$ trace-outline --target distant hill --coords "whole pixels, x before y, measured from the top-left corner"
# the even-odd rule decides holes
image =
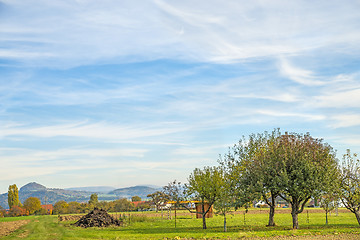
[[[116,189],[114,187],[106,186],[90,186],[88,187],[77,187],[67,188],[64,190],[79,191],[84,191],[98,193],[107,193]]]
[[[32,182],[22,186],[19,190],[19,198],[22,203],[29,197],[35,197],[39,198],[42,204],[54,204],[61,200],[68,202],[74,201],[79,202],[88,202],[91,194],[95,192],[98,193],[98,197],[99,201],[105,200],[110,201],[115,200],[121,198],[130,198],[133,196],[138,196],[143,199],[147,199],[147,195],[155,192],[162,189],[160,188],[145,186],[138,186],[123,188],[115,189],[111,187],[85,187],[62,189],[52,188],[48,188],[40,184]],[[8,207],[8,200],[7,193],[5,193],[0,195],[0,206],[7,209]]]
[[[30,182],[32,183],[29,183],[20,188],[19,192],[20,191],[27,192],[35,191],[46,190],[46,187],[42,185],[35,182]]]
[[[147,186],[133,186],[135,187],[120,188],[110,192],[107,194],[115,195],[121,198],[129,198],[133,196],[138,196],[142,198],[142,199],[146,199],[148,194],[154,193],[155,192],[162,189],[159,189]]]
[[[35,197],[39,198],[42,204],[53,204],[61,200],[64,200],[68,202],[74,201],[81,202],[85,202],[89,200],[91,193],[83,191],[75,191],[60,189],[51,188],[47,188],[40,184],[32,182],[25,185],[19,189],[19,198],[22,203],[29,197]],[[8,208],[8,200],[7,193],[5,193],[0,195],[0,205],[4,208]]]

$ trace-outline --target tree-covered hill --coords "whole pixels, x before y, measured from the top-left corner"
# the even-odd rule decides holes
[[[116,189],[112,191],[107,192],[103,189],[91,187],[85,187],[79,189],[86,189],[88,191],[72,190],[68,189],[48,188],[40,184],[32,182],[22,186],[19,190],[19,198],[22,203],[29,197],[35,197],[39,198],[42,204],[53,204],[61,200],[68,202],[74,201],[79,202],[85,202],[89,201],[90,195],[95,192],[97,192],[99,201],[105,200],[110,201],[115,200],[121,198],[130,198],[133,196],[139,196],[143,199],[146,199],[148,194],[150,194],[158,190],[158,188],[145,186],[139,186],[123,188]],[[7,209],[8,207],[8,200],[7,193],[5,193],[0,195],[0,206]],[[99,190],[97,191],[89,191],[91,190]],[[80,188],[72,188],[74,189],[78,189]]]

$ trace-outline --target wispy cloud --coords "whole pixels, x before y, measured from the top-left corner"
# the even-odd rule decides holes
[[[354,44],[360,40],[360,34],[355,31],[360,18],[354,6],[356,2],[330,5],[323,1],[307,4],[295,1],[274,1],[270,4],[265,4],[261,1],[254,1],[250,3],[229,1],[225,3],[216,1],[195,3],[189,1],[169,2],[158,0],[137,2],[129,1],[109,1],[100,5],[93,2],[65,1],[38,1],[34,3],[30,1],[3,1],[8,7],[1,24],[2,43],[12,41],[12,46],[2,52],[2,57],[13,58],[42,65],[73,66],[114,59],[142,61],[152,59],[167,58],[219,62],[234,62],[252,58],[275,56],[286,54],[299,54],[305,51],[342,45],[347,45],[348,49],[341,48],[348,52],[359,50],[358,45]],[[339,19],[339,15],[346,16]]]
[[[351,114],[341,113],[341,114],[333,116],[332,121],[333,119],[333,123],[329,125],[334,128],[341,128],[348,127],[359,126],[360,124],[360,114]]]
[[[317,86],[326,84],[326,82],[320,80],[319,77],[315,76],[314,73],[308,70],[302,69],[294,66],[289,63],[289,61],[284,58],[280,58],[280,72],[286,77],[287,77],[297,83],[308,86]]]
[[[96,139],[100,138],[114,140],[134,139],[152,136],[160,136],[185,130],[183,126],[179,128],[170,123],[160,123],[155,126],[138,127],[132,126],[121,126],[113,124],[108,124],[104,122],[97,123],[75,122],[76,123],[35,127],[3,127],[0,135],[1,137],[12,136],[23,136],[42,137],[47,138],[60,136],[77,137],[89,138]]]

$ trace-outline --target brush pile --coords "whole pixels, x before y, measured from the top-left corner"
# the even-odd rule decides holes
[[[88,227],[101,227],[116,226],[120,226],[124,223],[123,222],[119,220],[114,218],[110,215],[104,210],[103,209],[93,208],[95,209],[77,221],[74,225],[81,227],[87,228]]]

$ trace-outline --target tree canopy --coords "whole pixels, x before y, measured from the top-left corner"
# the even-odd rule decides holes
[[[24,202],[24,207],[29,213],[30,214],[34,214],[36,211],[41,210],[41,202],[39,198],[34,197],[31,197],[27,198]]]
[[[19,199],[19,194],[18,189],[16,185],[17,184],[12,184],[14,185],[10,185],[8,189],[8,201],[9,209],[10,209],[14,206],[21,206],[21,203]]]
[[[277,150],[281,167],[276,176],[282,180],[280,196],[285,200],[291,204],[293,223],[293,228],[298,228],[298,214],[302,212],[306,204],[311,197],[317,197],[321,195],[321,193],[327,190],[332,180],[333,174],[337,169],[337,161],[333,150],[330,145],[323,143],[322,139],[317,139],[312,137],[308,134],[300,134],[294,133],[290,134],[286,133],[278,139],[279,152]]]
[[[220,197],[223,189],[224,183],[224,177],[222,168],[218,167],[205,167],[202,169],[196,168],[190,176],[189,175],[188,181],[187,190],[190,195],[193,194],[195,198],[201,201],[202,207],[202,213],[201,211],[203,222],[203,229],[206,229],[206,219],[205,217],[213,205]],[[205,203],[208,203],[208,207],[205,209]]]

